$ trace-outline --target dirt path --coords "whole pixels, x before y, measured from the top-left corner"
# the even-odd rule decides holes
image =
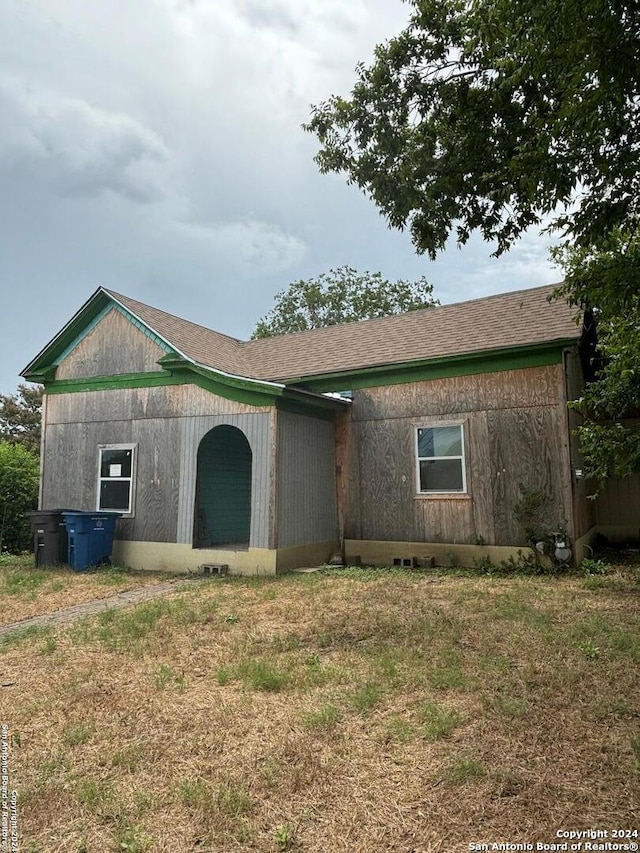
[[[168,594],[181,588],[184,584],[203,583],[203,579],[196,579],[180,578],[169,582],[156,584],[151,586],[137,587],[106,598],[89,601],[50,613],[41,615],[0,626],[0,639],[9,634],[36,626],[40,627],[53,626],[70,622],[82,617],[91,616],[110,609],[119,609],[137,604],[141,602]]]

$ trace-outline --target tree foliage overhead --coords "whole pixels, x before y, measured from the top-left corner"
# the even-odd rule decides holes
[[[27,448],[39,454],[41,433],[41,417],[43,386],[37,385],[32,387],[25,384],[20,384],[16,394],[8,395],[0,394],[0,440],[21,444]]]
[[[415,247],[433,258],[453,231],[462,245],[475,229],[495,244],[499,255],[527,228],[553,213],[555,227],[561,227],[580,245],[590,245],[613,228],[627,224],[640,210],[640,16],[634,0],[412,0],[413,9],[408,26],[400,35],[377,48],[371,66],[358,65],[358,80],[349,97],[334,96],[315,107],[307,129],[317,134],[322,147],[316,159],[322,171],[343,173],[370,196],[394,228],[410,227]]]
[[[435,306],[438,302],[432,298],[433,287],[423,278],[413,282],[402,280],[391,282],[384,279],[380,273],[359,272],[347,266],[328,271],[308,281],[302,280],[295,282],[275,297],[275,306],[257,325],[252,337],[257,339],[411,311]]]
[[[585,473],[596,482],[612,476],[623,476],[640,471],[640,435],[637,424],[640,413],[640,231],[626,232],[616,230],[602,238],[597,246],[555,250],[554,257],[565,271],[565,280],[558,292],[574,304],[588,307],[597,321],[600,364],[596,380],[588,384],[583,398],[573,404],[585,417],[578,431],[585,460]]]

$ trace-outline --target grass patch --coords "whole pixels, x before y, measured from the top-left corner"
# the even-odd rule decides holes
[[[187,587],[176,595],[101,615],[4,648],[10,730],[22,736],[10,749],[10,769],[20,784],[21,822],[25,849],[116,850],[344,850],[463,849],[488,819],[492,836],[521,841],[533,825],[541,838],[554,838],[560,814],[575,825],[631,825],[640,754],[637,731],[637,584],[614,570],[606,576],[535,577],[348,569],[270,579],[236,579]],[[585,581],[614,579],[622,586],[586,590]],[[71,578],[78,587],[97,580]]]
[[[487,775],[486,769],[482,763],[473,757],[465,756],[460,756],[450,761],[444,769],[442,776],[443,781],[456,785],[460,785],[482,779]]]
[[[455,711],[447,709],[432,701],[428,701],[423,703],[419,709],[418,715],[421,726],[420,730],[423,737],[428,740],[437,740],[448,736],[460,722],[460,715]]]
[[[303,722],[306,728],[312,730],[328,730],[332,729],[339,723],[342,718],[342,713],[334,704],[327,704],[318,709],[306,712],[303,716]]]
[[[3,573],[0,585],[0,596],[27,596],[31,597],[35,596],[36,591],[42,587],[46,582],[50,580],[50,574],[43,570],[16,568]]]
[[[388,743],[395,742],[403,744],[407,743],[414,738],[416,734],[416,730],[414,726],[406,720],[398,716],[394,716],[386,722],[383,733],[383,741]]]
[[[69,747],[75,747],[87,743],[93,735],[95,730],[95,726],[88,723],[73,724],[65,728],[62,733],[65,745]]]
[[[384,693],[384,691],[380,685],[373,683],[366,683],[359,688],[349,697],[349,701],[361,714],[365,715],[369,714],[374,707],[379,703]]]
[[[0,653],[5,652],[15,647],[28,642],[34,639],[49,639],[53,630],[49,627],[45,626],[32,625],[24,628],[19,628],[9,632],[0,638]]]
[[[184,674],[176,674],[171,667],[166,664],[161,664],[155,674],[154,681],[158,690],[162,690],[170,686],[183,690],[185,686],[185,678]]]
[[[217,803],[220,812],[227,817],[234,819],[238,819],[243,817],[248,814],[252,804],[251,798],[247,789],[241,784],[233,780],[228,780],[221,783],[218,790]]]
[[[291,675],[280,668],[271,660],[250,658],[241,662],[236,669],[237,676],[247,688],[254,690],[276,692],[286,689],[291,683]]]
[[[178,785],[178,793],[181,801],[188,809],[202,810],[210,808],[213,802],[213,794],[209,785],[202,778],[187,778],[181,780]]]

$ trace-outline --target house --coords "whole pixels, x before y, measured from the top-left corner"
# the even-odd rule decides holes
[[[324,561],[339,548],[349,561],[389,564],[434,556],[436,561],[469,564],[475,555],[504,559],[526,543],[527,506],[548,533],[561,531],[579,552],[595,528],[594,505],[586,499],[567,403],[581,388],[583,335],[572,307],[550,299],[553,285],[340,326],[247,342],[231,338],[101,287],[23,371],[24,378],[45,384],[40,506],[120,511],[113,559],[132,567],[188,570],[207,563],[228,564],[231,572],[269,574]]]

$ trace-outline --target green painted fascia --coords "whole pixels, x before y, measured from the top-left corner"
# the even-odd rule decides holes
[[[108,293],[99,288],[56,337],[38,354],[21,375],[32,381],[42,381],[96,326],[111,309],[115,309],[132,323],[138,329],[166,352],[172,353],[167,344],[152,330],[115,301]]]
[[[459,355],[380,366],[358,370],[338,372],[315,376],[304,376],[294,380],[286,380],[289,387],[300,386],[318,393],[348,389],[359,389],[383,385],[402,384],[412,382],[503,371],[561,363],[563,350],[569,346],[575,346],[576,339],[567,339],[545,344],[506,349],[498,349],[478,353]]]
[[[233,376],[221,376],[180,359],[173,359],[171,363],[175,365],[171,371],[166,370],[148,373],[135,373],[74,379],[45,381],[46,394],[58,394],[178,385],[193,384],[215,395],[232,401],[259,407],[269,407],[277,404],[285,410],[316,417],[332,419],[334,411],[342,406],[341,402],[328,399],[309,399],[309,395],[295,390],[255,383]],[[169,360],[160,359],[167,364]]]
[[[149,387],[184,384],[184,379],[163,371],[150,373],[133,373],[108,376],[85,377],[81,378],[45,381],[45,392],[50,395],[92,391],[115,390],[130,388]]]
[[[251,391],[235,387],[225,382],[216,381],[211,375],[207,376],[197,371],[185,369],[180,371],[125,374],[65,380],[55,380],[45,383],[46,394],[61,394],[96,391],[110,391],[135,388],[193,384],[223,398],[259,407],[272,406],[276,397],[261,392]]]

